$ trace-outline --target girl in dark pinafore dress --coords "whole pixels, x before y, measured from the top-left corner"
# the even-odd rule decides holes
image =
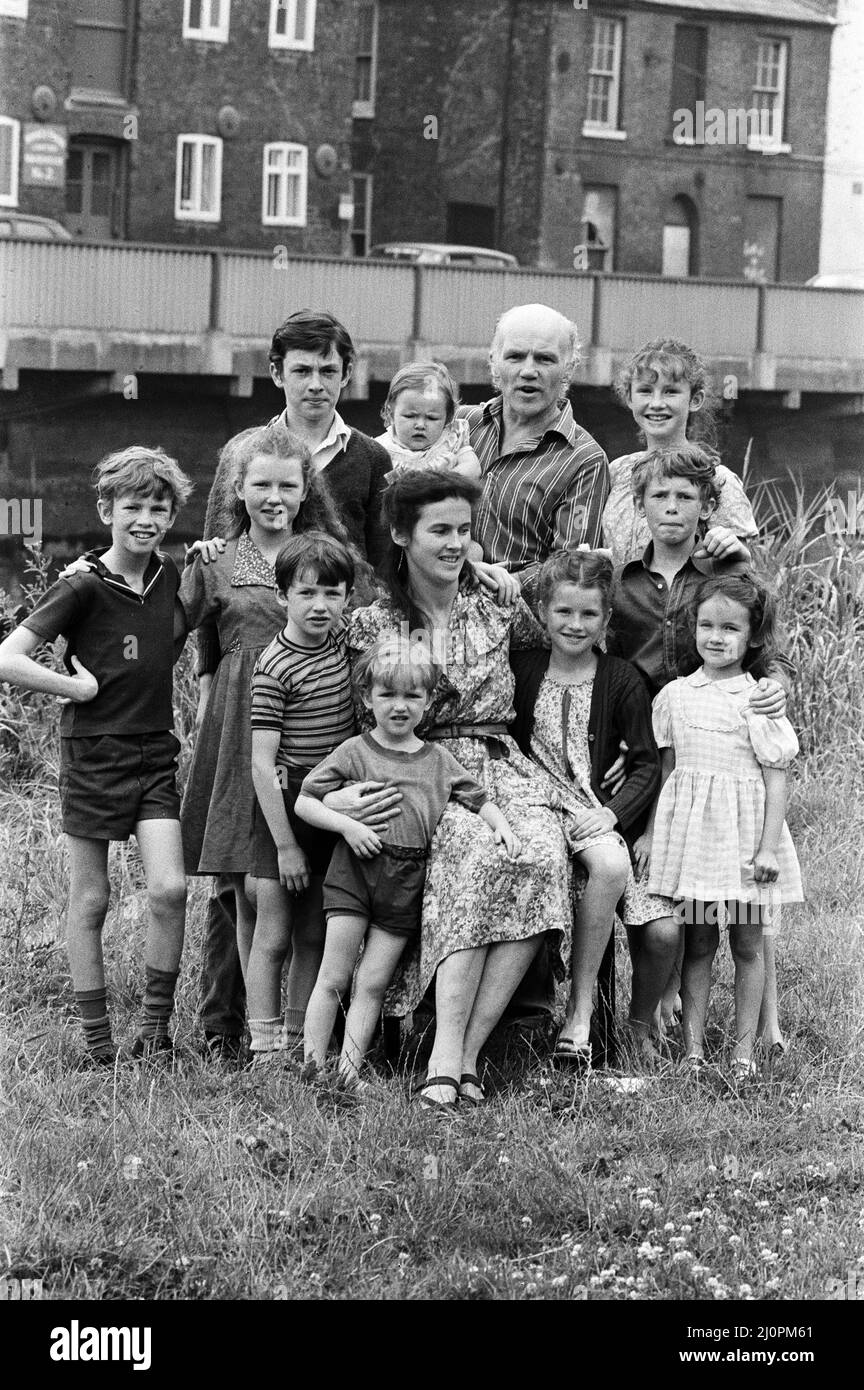
[[[344,542],[348,538],[305,444],[281,426],[245,430],[227,443],[220,459],[220,474],[227,458],[233,483],[216,523],[230,538],[222,553],[207,561],[198,553],[183,574],[180,595],[190,628],[199,628],[199,675],[201,686],[198,735],[181,811],[186,872],[194,875],[231,875],[236,897],[238,946],[244,976],[255,922],[255,910],[243,883],[254,867],[253,818],[255,795],[251,773],[251,677],[257,658],[285,623],[278,601],[273,565],[280,550],[292,534],[320,528]],[[308,961],[309,972],[313,984],[318,961]],[[299,934],[294,939],[301,953],[307,945]],[[323,941],[311,947],[319,956]]]

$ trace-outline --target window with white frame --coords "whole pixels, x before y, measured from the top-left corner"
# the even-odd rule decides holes
[[[262,220],[264,226],[306,226],[306,215],[308,170],[308,152],[306,146],[284,142],[274,142],[264,146],[263,173]]]
[[[28,0],[0,0],[0,16],[5,16],[15,18],[26,19],[28,14]]]
[[[17,120],[4,116],[0,116],[0,206],[15,207],[18,202],[18,175],[20,124]]]
[[[216,137],[196,134],[184,134],[177,137],[175,196],[175,219],[218,222],[221,216],[221,184],[222,140]]]
[[[603,133],[624,136],[619,127],[619,116],[623,35],[623,22],[617,19],[595,18],[593,27],[586,114],[582,134]]]
[[[273,48],[284,48],[310,51],[314,49],[314,39],[316,0],[271,0],[269,31],[269,45]]]
[[[787,76],[788,44],[785,40],[762,38],[758,41],[755,79],[752,104],[758,114],[757,129],[750,132],[749,145],[763,147],[777,147],[783,144]]]
[[[371,240],[372,182],[372,175],[362,173],[352,175],[352,190],[353,214],[351,230],[352,253],[356,257],[366,257]]]
[[[184,0],[183,37],[224,43],[228,41],[230,14],[230,0]]]
[[[374,0],[361,0],[358,9],[358,34],[355,61],[355,83],[352,115],[356,118],[374,118],[377,55],[378,7]]]

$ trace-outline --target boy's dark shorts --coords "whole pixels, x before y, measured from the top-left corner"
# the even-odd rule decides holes
[[[73,836],[103,840],[126,841],[140,820],[179,820],[180,800],[176,785],[177,759],[181,744],[171,732],[154,734],[132,735],[111,734],[61,738],[61,751],[59,784],[63,831]]]
[[[280,768],[287,779],[282,788],[283,800],[290,825],[299,846],[305,854],[309,865],[309,871],[312,876],[322,877],[327,871],[332,852],[341,839],[338,835],[312,826],[295,815],[294,808],[305,774],[301,772],[295,777],[287,774],[285,768]],[[253,861],[251,871],[251,876],[279,880],[278,853],[264,815],[256,796],[253,821]]]
[[[394,935],[412,937],[419,934],[423,893],[428,855],[426,851],[417,851],[410,857],[403,857],[399,852],[409,847],[383,845],[382,851],[370,859],[359,859],[341,838],[332,857],[323,888],[323,905],[326,918],[333,916],[357,915],[367,918],[371,925]]]

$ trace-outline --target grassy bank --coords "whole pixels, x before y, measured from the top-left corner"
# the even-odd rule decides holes
[[[718,1065],[697,1083],[672,1066],[635,1088],[601,1074],[579,1084],[548,1072],[539,1049],[507,1033],[496,1039],[488,1060],[489,1105],[451,1118],[423,1111],[409,1098],[410,1069],[361,1102],[306,1088],[290,1075],[216,1074],[199,1056],[194,1003],[206,884],[193,883],[176,1027],[181,1058],[174,1073],[118,1069],[113,1075],[76,1072],[79,1042],[62,942],[66,879],[56,796],[55,711],[39,697],[0,696],[1,755],[0,828],[4,1103],[0,1112],[0,1145],[5,1156],[0,1231],[10,1275],[43,1279],[46,1297],[178,1299],[250,1298],[503,1299],[818,1299],[856,1263],[864,1271],[864,1051],[862,997],[862,637],[857,559],[844,548],[810,545],[798,503],[768,515],[766,554],[783,583],[792,656],[799,674],[792,717],[803,739],[793,780],[789,821],[805,874],[808,902],[785,914],[780,946],[781,1017],[792,1047],[784,1073],[738,1093]],[[117,1035],[129,1034],[141,988],[142,882],[134,843],[111,850],[113,897],[106,937],[106,957]],[[725,945],[712,1001],[710,1042],[718,1058],[729,1042],[733,978]],[[188,757],[192,681],[186,666],[177,689]],[[620,950],[621,997],[626,997],[628,966]]]

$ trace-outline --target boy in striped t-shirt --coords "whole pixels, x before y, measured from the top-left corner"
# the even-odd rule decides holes
[[[245,983],[253,1055],[268,1060],[286,1048],[281,1011],[281,973],[295,932],[302,932],[307,943],[324,943],[325,927],[321,899],[322,883],[337,836],[315,831],[294,816],[294,805],[305,774],[355,731],[343,611],[354,581],[354,563],[346,546],[322,532],[308,531],[290,540],[276,557],[275,576],[287,624],[259,657],[252,679],[252,773],[257,799],[254,827],[257,916]]]

